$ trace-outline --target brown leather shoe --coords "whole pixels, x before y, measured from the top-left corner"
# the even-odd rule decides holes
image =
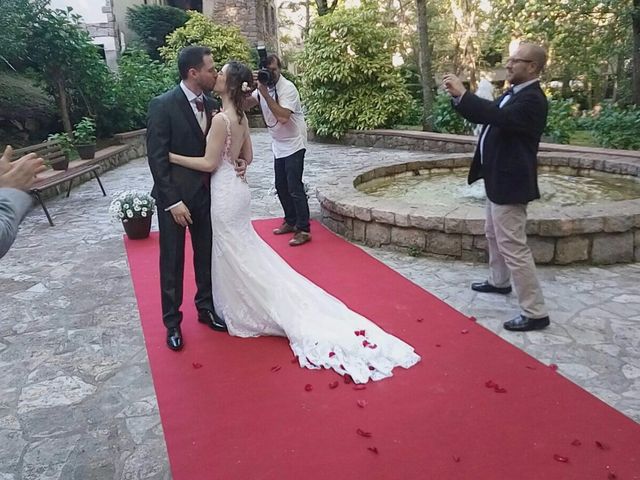
[[[297,231],[289,242],[290,247],[291,246],[299,246],[310,241],[311,241],[312,238],[310,233],[309,232],[301,231]]]
[[[283,222],[283,224],[279,227],[273,230],[273,234],[278,235],[280,235],[295,232],[297,231],[296,227],[288,224],[289,223]]]

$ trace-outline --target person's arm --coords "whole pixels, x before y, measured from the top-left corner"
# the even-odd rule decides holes
[[[192,157],[170,153],[169,158],[170,162],[191,169],[206,172],[213,172],[219,167],[221,159],[221,154],[224,147],[226,136],[226,122],[222,115],[216,115],[212,120],[211,128],[212,132],[208,141],[204,157]]]
[[[239,154],[239,159],[245,160],[244,161],[247,166],[252,163],[253,157],[253,152],[252,145],[249,128],[248,127],[248,122],[245,117],[245,122],[247,122],[244,141]]]
[[[289,109],[282,106],[277,102],[269,95],[268,90],[266,86],[258,82],[258,92],[265,100],[269,109],[280,124],[286,124],[289,120],[293,112]]]
[[[0,188],[0,259],[4,256],[16,239],[19,225],[29,210],[32,205],[32,199],[30,195],[22,191],[11,188]]]
[[[177,189],[171,182],[169,156],[171,133],[170,118],[162,102],[159,98],[155,98],[150,101],[147,122],[147,155],[150,168],[158,193],[159,204],[165,207],[175,206],[181,203],[181,197]]]
[[[256,106],[260,103],[258,99],[252,95],[250,96],[246,96],[243,103],[242,107],[244,111],[248,111]]]

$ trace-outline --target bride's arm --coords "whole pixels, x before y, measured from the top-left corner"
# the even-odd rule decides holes
[[[239,153],[239,157],[245,161],[247,165],[251,164],[253,159],[253,154],[252,143],[251,141],[247,118],[245,117],[243,121],[245,124],[245,131],[243,144]]]
[[[224,147],[226,136],[226,125],[224,120],[221,115],[217,115],[212,119],[211,132],[208,140],[204,157],[192,157],[171,153],[169,155],[170,162],[176,164],[192,169],[205,172],[213,172],[219,167],[221,159],[221,154]]]

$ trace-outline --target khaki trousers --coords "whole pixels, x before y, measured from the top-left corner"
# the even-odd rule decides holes
[[[526,241],[526,204],[499,205],[487,200],[486,207],[486,213],[485,232],[488,243],[489,257],[489,284],[498,287],[507,287],[512,282],[523,315],[530,318],[541,318],[548,315],[540,285],[536,275],[536,269],[531,251]]]

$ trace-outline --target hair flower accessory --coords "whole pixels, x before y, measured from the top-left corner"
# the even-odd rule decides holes
[[[246,81],[242,83],[241,88],[242,92],[244,92],[246,93],[251,91],[251,87],[248,85],[248,81],[247,83]]]

